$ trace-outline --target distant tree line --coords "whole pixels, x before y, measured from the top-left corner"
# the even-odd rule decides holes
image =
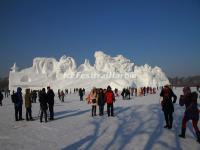
[[[186,86],[195,86],[199,85],[200,87],[200,76],[190,76],[188,77],[176,77],[172,78],[168,77],[168,78],[170,82],[173,86],[181,87]]]

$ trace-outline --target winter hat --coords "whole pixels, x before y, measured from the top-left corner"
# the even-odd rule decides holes
[[[22,88],[20,87],[18,87],[17,90],[18,93],[22,91]]]
[[[42,92],[45,92],[45,88],[42,88]]]
[[[107,90],[111,90],[110,84],[107,88]]]

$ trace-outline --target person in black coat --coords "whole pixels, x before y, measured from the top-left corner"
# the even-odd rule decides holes
[[[177,98],[177,97],[173,92],[168,85],[165,85],[160,94],[161,97],[163,97],[163,99],[161,103],[163,112],[164,112],[165,122],[166,120],[166,125],[163,127],[166,128],[171,129],[172,128],[173,120],[173,116],[174,108],[173,103],[175,103]],[[172,100],[173,97],[173,102]]]
[[[41,112],[40,117],[40,122],[42,122],[43,115],[44,113],[45,121],[46,123],[47,121],[47,108],[48,110],[47,101],[47,95],[45,89],[46,88],[43,88],[39,95],[39,99]]]
[[[55,95],[52,89],[48,86],[47,89],[47,99],[49,107],[50,116],[49,120],[54,120],[54,99]]]
[[[83,101],[83,91],[80,87],[79,91],[80,101]]]
[[[1,91],[0,92],[0,106],[2,106],[3,95]]]
[[[126,90],[125,87],[122,91],[121,95],[124,101],[125,97]]]
[[[184,106],[185,104],[185,111],[184,116],[182,120],[182,131],[180,135],[178,136],[185,139],[186,125],[189,120],[192,120],[193,127],[196,133],[197,137],[197,142],[199,142],[200,144],[200,132],[198,126],[199,116],[198,103],[197,105],[198,94],[195,92],[191,92],[191,89],[188,87],[184,87],[183,90],[184,95],[181,95],[179,100],[179,104],[180,106]]]
[[[99,91],[98,96],[98,100],[99,112],[99,116],[103,116],[104,114],[104,104],[105,106],[104,94],[103,89],[100,88]]]
[[[47,89],[47,99],[49,106],[49,110],[50,116],[49,120],[54,120],[54,109],[53,111],[54,105],[54,99],[55,95],[52,89],[48,86]]]
[[[16,121],[23,120],[24,120],[22,117],[22,108],[23,102],[22,91],[21,87],[18,87],[17,90],[17,92],[12,95],[12,100],[14,104],[15,112],[15,119]]]

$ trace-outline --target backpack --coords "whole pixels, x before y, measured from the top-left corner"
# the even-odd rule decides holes
[[[16,94],[12,94],[11,97],[12,102],[15,103],[17,102],[17,95]]]

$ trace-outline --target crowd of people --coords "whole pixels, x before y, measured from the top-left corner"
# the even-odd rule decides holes
[[[47,109],[49,109],[50,116],[49,120],[54,120],[54,97],[55,95],[53,91],[50,87],[47,87],[47,93],[44,87],[42,90],[38,91],[38,95],[40,104],[40,122],[43,122],[43,116],[44,114],[45,122],[47,122]],[[11,96],[12,102],[14,103],[15,113],[15,121],[17,121],[24,120],[22,116],[22,111],[23,101],[22,90],[20,86],[19,88],[18,86],[16,94],[15,91]],[[26,120],[29,121],[33,121],[32,112],[32,103],[35,102],[36,102],[35,93],[34,91],[32,95],[30,89],[26,89],[24,98],[26,111]]]
[[[58,97],[61,102],[64,102],[64,97],[67,95],[72,93],[70,88],[70,90],[67,89],[63,90],[58,89]],[[74,88],[74,94],[78,93],[80,97],[80,101],[83,101],[83,97],[85,94],[85,89],[83,88]]]
[[[131,87],[133,88],[124,88],[122,91],[121,95],[123,99],[123,100],[130,99],[131,99],[131,96],[137,96],[135,97],[140,96],[145,96],[149,94],[156,94],[157,89],[158,91],[158,86],[157,88],[147,87],[143,87],[137,88]]]
[[[22,90],[19,86],[16,92],[13,91],[13,93],[11,96],[12,102],[14,103],[15,115],[15,120],[17,121],[24,120],[22,116],[22,112],[23,100],[25,103],[26,114],[25,116],[27,121],[33,121],[32,112],[32,103],[36,103],[37,96],[40,104],[40,112],[39,114],[40,122],[43,122],[43,116],[46,123],[48,121],[47,116],[47,111],[49,111],[49,120],[54,120],[54,99],[55,95],[53,90],[48,86],[47,89],[47,93],[45,87],[41,90],[32,90],[26,88],[24,98],[22,94]],[[198,104],[197,100],[198,98],[199,86],[196,86],[197,92],[192,92],[190,87],[183,87],[183,93],[179,99],[179,106],[185,106],[185,111],[183,115],[181,128],[181,132],[179,135],[180,138],[185,138],[187,122],[191,120],[196,134],[197,140],[200,144],[200,131],[198,127],[199,115],[200,111],[198,108]],[[113,89],[109,85],[106,89],[98,88],[94,87],[89,93],[86,97],[87,103],[91,105],[91,117],[97,116],[97,106],[99,109],[99,116],[104,116],[104,108],[107,104],[107,117],[114,117],[114,109],[115,97],[119,96],[118,89],[111,90]],[[162,98],[161,105],[165,120],[166,124],[163,128],[172,129],[173,125],[173,114],[175,110],[174,108],[174,104],[177,100],[177,96],[169,85],[165,85],[161,90],[160,95]],[[123,100],[128,99],[132,96],[144,96],[150,94],[155,94],[158,89],[149,87],[145,87],[141,88],[124,88],[121,93],[121,95]],[[84,96],[86,93],[84,88],[74,88],[74,93],[80,95],[80,101],[84,100]],[[64,96],[72,92],[66,89],[64,90],[58,90],[58,96],[61,102],[64,102]],[[2,101],[4,97],[3,93],[0,90],[0,106],[2,106]]]
[[[113,104],[115,101],[115,97],[114,93],[111,88],[112,87],[108,86],[107,89],[103,89],[101,88],[97,89],[95,86],[88,95],[86,99],[89,105],[90,103],[92,107],[91,115],[93,116],[97,116],[96,115],[97,104],[99,107],[99,116],[103,116],[104,114],[104,105],[107,104],[107,111],[108,117],[110,116],[114,117],[114,109]]]

